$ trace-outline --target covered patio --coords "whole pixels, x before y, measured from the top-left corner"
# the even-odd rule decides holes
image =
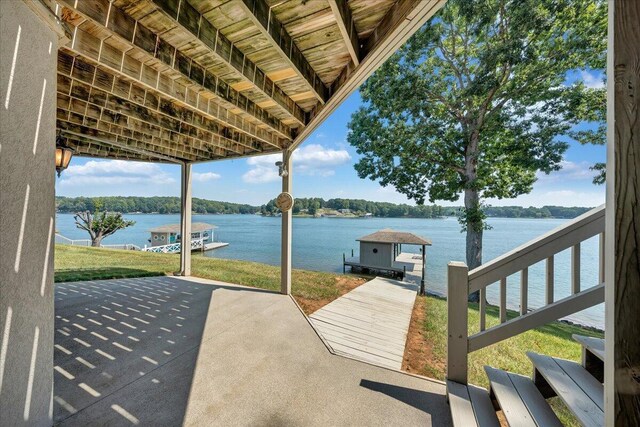
[[[443,5],[444,0],[110,0],[1,0],[0,87],[2,91],[0,206],[3,234],[0,256],[0,409],[3,424],[49,426],[55,421],[71,425],[107,424],[202,425],[211,424],[263,424],[445,425],[450,423],[442,384],[330,355],[291,298],[292,153],[341,103]],[[191,236],[192,164],[279,153],[283,207],[281,242],[281,295],[191,278],[191,250],[181,252],[180,278],[144,279],[59,285],[54,292],[53,273],[55,219],[55,150],[65,148],[80,156],[176,164],[181,168],[181,236]],[[638,213],[639,128],[638,19],[640,9],[635,2],[610,2],[608,76],[608,126],[607,205],[603,221],[602,292],[606,294],[606,364],[602,413],[606,425],[627,425],[638,419],[640,348],[637,344],[638,320],[640,220]],[[451,263],[449,278],[456,295],[450,299],[449,319],[448,380],[466,385],[467,354],[470,350],[467,323],[456,310],[466,313],[467,294],[498,279],[506,296],[506,278],[496,269],[480,286],[463,264]]]
[[[268,291],[194,278],[158,277],[57,284],[56,291],[54,370],[54,422],[63,425],[210,425],[214,420],[217,425],[391,425],[401,420],[406,425],[451,425],[444,384],[334,355],[326,348],[292,298]]]

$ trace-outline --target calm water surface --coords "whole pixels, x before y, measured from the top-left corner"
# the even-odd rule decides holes
[[[446,294],[446,268],[448,261],[465,261],[465,239],[456,218],[436,219],[376,218],[368,219],[325,218],[293,218],[293,249],[292,260],[294,268],[336,272],[342,271],[342,253],[350,254],[352,249],[358,252],[357,238],[384,228],[391,228],[414,233],[431,239],[434,245],[427,248],[427,288],[431,291],[442,295]],[[247,260],[276,265],[280,263],[280,218],[272,218],[253,215],[193,215],[193,222],[206,222],[217,226],[216,234],[217,240],[230,243],[227,247],[204,253],[210,257]],[[492,218],[488,222],[493,228],[484,232],[483,258],[486,262],[566,222],[560,219],[522,219]],[[148,245],[149,229],[161,225],[179,222],[179,215],[146,215],[125,215],[127,219],[135,220],[136,224],[104,240],[103,244],[132,243],[141,246]],[[598,273],[598,241],[597,237],[581,244],[581,274],[583,287],[589,287],[597,283]],[[570,251],[566,250],[555,257],[555,300],[570,295]],[[542,305],[544,300],[544,262],[540,262],[529,269],[529,304],[532,308]],[[72,214],[57,214],[56,230],[64,236],[75,239],[87,239],[87,233],[75,227]],[[602,328],[604,323],[604,306],[600,305],[571,316],[570,320]],[[519,305],[519,274],[508,278],[508,308],[517,309]],[[489,303],[496,303],[499,290],[496,283],[488,288]],[[417,247],[404,246],[403,251],[419,252]]]

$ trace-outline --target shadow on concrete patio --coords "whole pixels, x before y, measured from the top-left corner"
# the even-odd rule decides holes
[[[56,315],[54,417],[56,424],[68,426],[103,425],[388,425],[401,421],[407,425],[450,425],[450,418],[442,384],[333,355],[328,351],[290,297],[267,291],[194,278],[152,277],[148,278],[61,283],[56,287]]]

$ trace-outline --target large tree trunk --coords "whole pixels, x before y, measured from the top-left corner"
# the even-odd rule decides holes
[[[93,237],[92,238],[92,247],[99,247],[101,246],[101,242],[103,238],[104,237],[100,234]]]
[[[466,260],[469,270],[479,267],[482,263],[482,247],[483,227],[482,220],[478,221],[476,215],[468,215],[466,225]],[[465,192],[465,208],[468,212],[480,209],[478,191],[466,189]],[[479,302],[479,291],[476,291],[469,295],[469,301],[474,302]]]
[[[478,190],[475,187],[475,182],[477,178],[477,152],[479,139],[479,135],[477,131],[473,131],[465,155],[465,163],[466,185],[464,196],[466,227],[466,260],[469,270],[479,267],[482,263],[482,249],[483,223],[482,218],[479,214],[480,204],[480,198]],[[479,302],[479,290],[469,295],[469,301],[474,302]]]

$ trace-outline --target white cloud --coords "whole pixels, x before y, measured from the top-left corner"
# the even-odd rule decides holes
[[[561,162],[562,170],[552,172],[548,175],[539,171],[537,175],[539,182],[544,183],[563,182],[569,180],[573,181],[586,180],[590,182],[597,173],[589,169],[594,164],[584,161],[577,163],[563,160]]]
[[[204,182],[213,181],[221,178],[221,175],[213,172],[209,172],[201,173],[194,172],[193,175],[193,181],[198,182]]]
[[[591,73],[587,71],[581,71],[580,76],[584,83],[587,88],[597,89],[604,88],[605,84],[603,78],[600,73]]]
[[[338,150],[326,148],[318,144],[311,144],[295,151],[292,158],[294,174],[325,177],[335,174],[335,167],[346,163],[352,158],[345,149]],[[252,168],[242,176],[243,181],[249,183],[264,183],[279,181],[278,170],[274,162],[281,161],[281,156],[277,154],[269,155],[249,158],[246,163]]]
[[[60,181],[61,186],[109,185],[128,184],[147,184],[162,185],[171,184],[175,182],[174,178],[160,168],[157,164],[118,160],[107,160],[103,161],[91,160],[82,165],[70,165],[68,169],[64,172]]]
[[[496,206],[511,206],[516,205],[541,207],[547,205],[595,207],[603,204],[605,200],[605,195],[604,186],[595,187],[589,190],[578,190],[562,189],[547,191],[542,191],[534,189],[531,194],[522,195],[515,199],[505,199],[499,200],[493,199],[487,200],[487,203]]]

